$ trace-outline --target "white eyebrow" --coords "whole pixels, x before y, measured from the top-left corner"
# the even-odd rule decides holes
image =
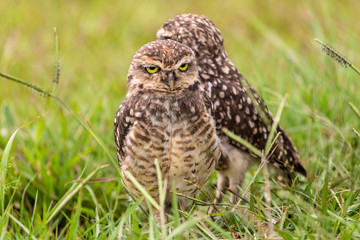
[[[155,64],[152,64],[146,63],[141,66],[143,67],[156,67],[161,68]]]

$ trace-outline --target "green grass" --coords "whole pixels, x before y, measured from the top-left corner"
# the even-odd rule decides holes
[[[359,102],[360,76],[349,68],[344,68],[321,51],[321,47],[314,41],[315,37],[327,43],[346,57],[355,66],[360,67],[358,36],[360,29],[358,18],[359,1],[301,1],[297,2],[241,1],[209,2],[205,0],[196,1],[120,1],[109,3],[98,1],[6,1],[0,1],[1,16],[0,27],[0,72],[22,79],[58,96],[65,105],[54,98],[44,97],[36,92],[17,83],[0,78],[0,239],[28,238],[33,239],[115,239],[119,238],[136,239],[184,239],[202,237],[206,239],[230,238],[337,239],[360,238],[360,167],[360,137],[355,134],[360,131]],[[121,183],[113,138],[113,120],[116,110],[126,94],[126,76],[133,54],[145,43],[154,40],[157,29],[169,18],[184,12],[201,13],[211,18],[222,31],[229,56],[243,74],[265,99],[272,112],[276,114],[284,95],[289,94],[279,122],[287,131],[298,148],[304,165],[308,172],[308,179],[301,178],[290,188],[286,188],[273,181],[267,182],[267,167],[258,173],[255,167],[248,173],[241,193],[248,201],[232,207],[226,196],[224,204],[218,206],[222,213],[212,221],[206,214],[209,202],[215,194],[213,174],[197,206],[185,213],[175,208],[166,225],[158,226],[152,213],[145,214],[138,206],[140,201],[132,201]],[[59,83],[54,89],[53,76],[58,54],[61,68]],[[54,49],[54,26],[57,30],[59,53]]]

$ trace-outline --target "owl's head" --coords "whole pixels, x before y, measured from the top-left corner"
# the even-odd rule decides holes
[[[185,45],[172,40],[158,40],[149,43],[140,48],[134,55],[128,74],[127,84],[130,91],[134,91],[144,89],[166,92],[176,92],[193,86],[198,80],[198,74],[195,56],[191,48]]]
[[[214,24],[211,20],[206,17],[201,15],[191,14],[183,14],[175,17],[167,21],[161,28],[157,33],[157,39],[171,39],[184,44],[190,47],[195,51],[196,57],[208,57],[212,58],[224,53],[223,38],[218,28]]]

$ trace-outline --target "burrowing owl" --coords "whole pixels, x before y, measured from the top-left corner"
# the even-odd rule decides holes
[[[242,76],[228,57],[223,44],[223,38],[218,28],[207,18],[203,16],[191,14],[183,14],[167,21],[157,33],[158,39],[172,39],[188,46],[194,50],[197,60],[200,79],[204,88],[213,102],[217,129],[222,143],[227,151],[228,157],[228,161],[219,161],[219,165],[216,167],[218,172],[218,189],[222,191],[229,186],[233,191],[238,192],[238,185],[242,184],[245,173],[250,165],[258,158],[244,146],[226,137],[221,130],[224,127],[238,135],[262,151],[265,146],[273,119],[271,114],[257,93]],[[278,169],[280,169],[280,176],[284,176],[291,181],[296,171],[306,177],[306,171],[302,166],[298,152],[291,140],[284,130],[279,126],[276,132],[282,132],[276,143],[276,148],[270,159],[270,163]],[[264,108],[264,114],[270,119],[267,125],[253,104],[258,104]],[[244,80],[249,87],[257,103],[254,103],[249,96],[240,80]],[[217,200],[219,201],[221,197],[221,193],[217,191]],[[237,200],[232,194],[232,201]]]
[[[172,40],[159,40],[147,44],[140,48],[134,55],[127,77],[128,94],[117,111],[114,124],[115,128],[114,132],[118,158],[123,176],[123,182],[132,195],[139,197],[140,193],[127,176],[130,172],[144,188],[149,190],[150,194],[155,200],[159,200],[157,173],[154,161],[158,159],[161,170],[163,181],[167,183],[167,193],[165,201],[166,206],[170,206],[172,184],[176,185],[176,191],[190,197],[196,197],[200,191],[195,185],[201,186],[205,184],[218,161],[221,154],[220,147],[220,141],[216,136],[215,122],[212,115],[212,106],[211,101],[202,87],[199,80],[194,52],[187,46]],[[179,204],[183,207],[187,208],[189,201],[179,198]]]

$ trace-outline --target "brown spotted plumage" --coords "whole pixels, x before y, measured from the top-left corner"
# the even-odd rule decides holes
[[[150,195],[159,202],[158,182],[154,160],[158,159],[161,170],[163,181],[167,183],[165,205],[169,206],[171,202],[171,193],[172,185],[175,184],[177,192],[190,197],[196,197],[200,191],[195,185],[201,186],[205,184],[218,161],[221,153],[220,148],[220,142],[216,134],[215,123],[212,116],[212,104],[202,87],[199,81],[195,57],[193,51],[187,46],[171,40],[158,40],[145,45],[134,55],[129,71],[127,80],[128,90],[127,96],[118,109],[114,122],[115,128],[114,132],[118,158],[123,176],[123,182],[132,195],[138,197],[142,195],[129,179],[127,174],[131,173],[144,188],[149,190]],[[186,208],[190,202],[185,198],[179,198],[180,206]]]
[[[265,147],[266,143],[271,126],[274,120],[271,114],[258,94],[242,76],[228,57],[224,48],[222,35],[219,30],[209,19],[204,16],[192,14],[183,14],[167,21],[157,33],[158,39],[171,39],[184,44],[192,48],[196,55],[200,79],[202,84],[212,101],[214,108],[217,131],[222,143],[224,154],[228,156],[227,160],[221,161],[217,164],[218,178],[218,185],[217,200],[221,200],[221,193],[226,187],[230,187],[234,192],[238,193],[238,186],[242,184],[245,173],[250,165],[258,159],[249,149],[225,136],[221,129],[226,128],[238,135],[262,151]],[[291,140],[282,128],[278,125],[277,132],[282,132],[276,143],[276,148],[270,159],[270,163],[278,169],[280,169],[280,176],[285,176],[285,178],[291,182],[294,177],[296,172],[306,176],[306,171],[302,166],[298,152]],[[258,104],[263,110],[268,122],[261,117],[254,104]],[[252,101],[245,88],[243,82],[249,88],[256,102]],[[232,201],[237,200],[232,194]]]

